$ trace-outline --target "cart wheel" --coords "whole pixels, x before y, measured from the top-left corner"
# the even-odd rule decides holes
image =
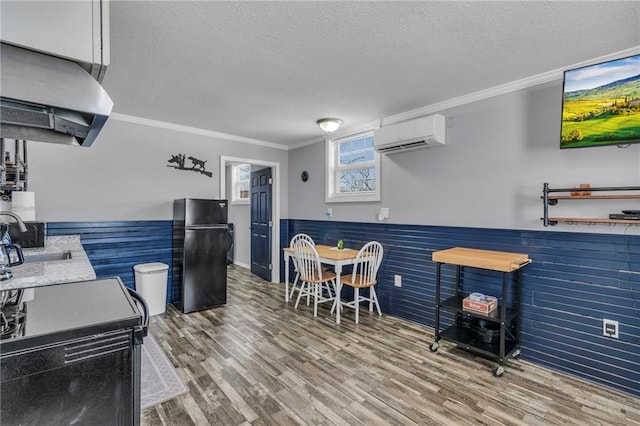
[[[430,346],[430,351],[433,352],[437,352],[437,351],[439,347],[439,343],[436,341],[437,342],[433,342]]]
[[[518,359],[521,353],[520,349],[518,349],[512,354],[512,358],[517,359]]]
[[[499,366],[494,369],[493,370],[493,375],[496,377],[501,377],[504,373],[504,367],[500,366]]]

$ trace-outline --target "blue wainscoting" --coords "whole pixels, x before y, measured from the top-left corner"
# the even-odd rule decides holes
[[[98,278],[119,276],[127,287],[135,288],[133,266],[142,263],[161,262],[169,265],[169,277],[173,277],[172,258],[172,221],[127,221],[105,222],[47,222],[47,235],[80,235],[82,244],[96,273]],[[173,284],[175,280],[169,278],[167,292],[167,302],[171,303],[179,298],[179,290]]]
[[[281,245],[286,246],[293,235],[300,232],[308,233],[318,244],[334,245],[338,239],[344,240],[347,247],[358,248],[368,241],[377,240],[384,244],[385,256],[379,274],[378,296],[383,313],[434,327],[435,263],[430,259],[433,251],[458,246],[529,254],[534,262],[522,269],[523,288],[521,342],[523,359],[614,388],[640,397],[640,236],[540,231],[531,231],[324,221],[282,220]],[[466,268],[464,273],[465,291],[481,290],[487,294],[500,295],[501,273]],[[602,322],[604,318],[620,321],[619,340],[602,337]],[[443,265],[443,287],[454,285],[455,268],[451,265]],[[402,288],[394,287],[394,274],[402,275]],[[433,340],[432,331],[425,331],[425,340]],[[452,317],[443,316],[445,322],[452,321]]]
[[[433,327],[434,321],[435,265],[430,258],[433,251],[457,246],[526,253],[535,261],[523,269],[522,331],[521,342],[523,359],[590,380],[640,397],[640,236],[538,231],[531,231],[324,221],[282,220],[280,243],[284,248],[295,233],[304,232],[312,236],[317,243],[333,245],[342,238],[348,247],[359,248],[366,242],[375,239],[384,244],[385,256],[379,276],[378,296],[384,313]],[[47,224],[47,235],[79,234],[98,277],[120,276],[126,286],[134,288],[133,264],[163,261],[170,266],[169,276],[174,277],[171,265],[172,241],[172,221],[52,222]],[[485,293],[499,295],[500,273],[467,269],[464,276],[467,290],[481,289]],[[602,318],[620,321],[620,338],[616,340],[602,337]],[[451,265],[443,265],[443,286],[452,285],[455,271]],[[170,278],[167,294],[169,304],[179,298],[179,289]],[[402,275],[402,288],[393,287],[394,274]],[[429,343],[433,338],[432,332],[425,330],[425,338]],[[428,353],[424,356],[440,356]]]

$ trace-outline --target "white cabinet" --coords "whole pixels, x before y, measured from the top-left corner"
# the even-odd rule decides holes
[[[109,63],[109,5],[108,0],[56,1],[3,1],[0,5],[1,24],[0,29],[0,38],[3,42],[72,60],[80,65],[100,82]]]

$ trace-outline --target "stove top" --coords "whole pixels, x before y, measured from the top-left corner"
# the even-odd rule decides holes
[[[115,329],[132,327],[142,324],[142,317],[119,278],[104,279],[7,291],[11,294],[3,294],[0,298],[4,305],[0,310],[0,353],[5,354],[10,350],[50,343],[62,339],[70,339]]]

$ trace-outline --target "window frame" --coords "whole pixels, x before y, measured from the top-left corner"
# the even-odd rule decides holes
[[[325,140],[326,149],[325,166],[326,175],[325,184],[325,202],[329,203],[344,202],[371,202],[380,201],[381,163],[381,155],[374,150],[374,160],[370,162],[361,163],[354,165],[338,166],[339,144],[352,140],[368,136],[373,136],[373,129],[367,131]],[[367,166],[373,166],[375,170],[375,190],[370,192],[354,193],[341,193],[338,188],[339,176],[340,171],[344,170],[361,168],[361,165]]]
[[[231,166],[231,204],[250,204],[250,196],[251,168],[251,164],[245,163],[236,163]],[[239,185],[241,181],[239,180],[240,170],[244,166],[249,166],[249,178],[245,181],[249,183],[249,190],[246,198],[240,198],[240,192]]]

